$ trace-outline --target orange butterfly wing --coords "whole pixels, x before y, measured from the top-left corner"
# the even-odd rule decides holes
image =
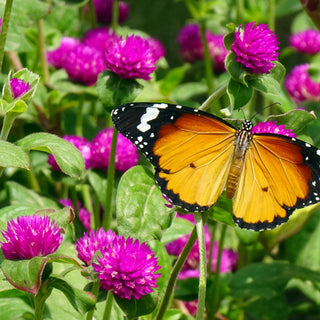
[[[296,208],[300,208],[320,200],[318,195],[319,189],[317,185],[319,181],[319,156],[317,155],[318,149],[307,144],[302,141],[279,135],[265,134],[253,135],[250,147],[246,155],[244,168],[240,177],[238,187],[234,198],[233,211],[235,221],[240,227],[249,229],[258,230],[270,229],[288,220],[289,216]],[[316,167],[311,166],[316,162]]]

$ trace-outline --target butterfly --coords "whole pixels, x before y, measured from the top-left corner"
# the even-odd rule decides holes
[[[273,228],[287,221],[294,210],[320,201],[320,150],[303,141],[283,135],[268,133],[251,133],[253,123],[247,119],[243,121],[240,129],[235,128],[223,119],[197,109],[176,105],[161,103],[130,103],[118,107],[112,110],[112,119],[118,131],[136,145],[155,167],[155,178],[163,194],[167,196],[173,204],[190,212],[206,211],[215,204],[226,187],[226,196],[233,199],[233,219],[239,227],[257,231]]]

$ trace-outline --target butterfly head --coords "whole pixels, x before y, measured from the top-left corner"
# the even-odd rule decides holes
[[[251,130],[253,126],[252,122],[249,120],[244,120],[241,124],[241,129],[248,132],[251,132]]]

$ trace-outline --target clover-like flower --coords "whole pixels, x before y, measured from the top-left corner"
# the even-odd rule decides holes
[[[87,266],[91,265],[93,256],[98,250],[102,251],[105,247],[111,244],[116,236],[116,234],[111,230],[105,231],[101,228],[95,231],[90,229],[90,232],[85,233],[83,237],[78,239],[76,243],[76,249],[78,253],[78,258],[84,262]]]
[[[286,78],[284,84],[285,88],[294,102],[299,103],[307,101],[320,101],[320,83],[312,80],[308,72],[309,64],[305,63],[307,64],[298,65],[293,68]]]
[[[243,65],[253,73],[257,74],[264,73],[269,73],[274,66],[273,61],[277,60],[279,47],[279,43],[275,34],[264,24],[256,25],[255,22],[249,22],[242,31],[241,24],[235,34],[235,38],[233,43],[231,46],[231,51],[234,52],[236,56],[235,60]]]
[[[154,256],[154,252],[144,243],[140,244],[138,240],[134,241],[131,237],[126,239],[122,236],[116,236],[112,243],[106,246],[101,252],[101,256],[97,255],[97,263],[91,263],[100,280],[101,287],[108,291],[108,290],[112,290],[114,294],[123,299],[130,299],[132,298],[139,299],[143,296],[152,292],[152,288],[156,288],[156,280],[162,275],[155,272],[161,268],[158,264],[157,258]]]
[[[150,75],[156,68],[155,64],[157,60],[157,57],[154,53],[154,47],[150,43],[148,39],[144,39],[138,36],[132,35],[125,38],[120,37],[114,43],[108,51],[106,51],[105,55],[107,67],[121,78],[132,79],[142,79],[147,80],[151,79]]]
[[[10,85],[13,98],[16,99],[18,98],[30,90],[30,84],[22,79],[13,78],[11,79],[10,80]]]
[[[253,133],[271,133],[283,135],[294,138],[296,138],[296,137],[295,133],[290,130],[285,128],[285,125],[277,125],[276,122],[272,121],[268,121],[264,122],[261,122],[254,126],[253,127],[251,131]]]
[[[58,248],[62,240],[61,229],[58,225],[47,216],[43,217],[39,215],[35,215],[31,216],[24,216],[18,217],[7,222],[7,229],[1,233],[5,241],[1,241],[1,248],[6,259],[10,259],[14,260],[19,259],[30,259],[39,256],[46,256],[56,251]]]
[[[92,167],[107,170],[109,163],[111,145],[113,133],[113,128],[108,128],[100,131],[92,141],[91,146]],[[115,161],[115,169],[119,171],[124,172],[138,163],[139,155],[136,146],[129,141],[129,140],[119,133],[117,143]]]
[[[110,49],[110,48],[113,44],[113,42],[117,40],[117,37],[115,33],[111,31],[108,27],[98,27],[100,28],[92,29],[90,30],[85,33],[82,39],[82,44],[86,45],[87,46],[95,48],[102,52],[104,52]]]
[[[291,47],[295,48],[299,52],[312,55],[317,53],[320,52],[320,32],[317,30],[309,29],[297,33],[290,36],[289,43]]]

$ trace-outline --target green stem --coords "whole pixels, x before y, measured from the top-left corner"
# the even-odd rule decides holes
[[[18,114],[13,112],[9,112],[4,115],[3,125],[1,130],[0,139],[3,140],[7,140],[9,134],[15,119],[16,118]]]
[[[76,125],[75,129],[76,135],[82,137],[83,135],[83,111],[84,99],[84,95],[80,95],[79,100],[79,104],[77,108],[76,119]]]
[[[269,0],[269,4],[268,21],[268,26],[271,30],[275,31],[275,23],[276,11],[276,7],[275,0]]]
[[[3,61],[5,48],[5,45],[7,34],[9,24],[11,13],[12,8],[13,0],[6,0],[5,6],[2,23],[1,27],[0,40],[0,71],[1,73]]]
[[[115,33],[117,33],[117,31],[119,24],[119,2],[118,0],[114,0],[113,4],[112,19],[112,28]]]
[[[49,70],[46,55],[46,50],[44,33],[43,28],[43,22],[41,19],[37,21],[38,36],[38,40],[39,54],[41,63],[43,78],[45,84],[49,84],[50,81]]]
[[[103,318],[102,320],[110,320],[111,313],[113,301],[113,293],[110,291],[108,291],[105,307]]]
[[[213,298],[212,304],[213,306],[213,314],[217,313],[219,302],[219,291],[220,271],[221,259],[224,242],[227,226],[223,223],[219,241],[219,245],[218,252],[216,267],[213,287],[215,288]]]
[[[198,304],[196,318],[196,320],[204,320],[205,307],[206,291],[207,271],[206,250],[203,225],[202,213],[198,212],[194,214],[199,245],[199,254],[200,260],[199,264],[200,274],[199,281]]]
[[[34,320],[42,320],[43,318],[43,314],[45,306],[45,302],[46,300],[50,295],[52,291],[52,289],[48,289],[45,284],[44,282],[40,287],[40,288],[34,300],[35,303]]]
[[[196,227],[194,227],[185,246],[174,265],[171,272],[168,283],[157,314],[155,320],[160,320],[162,319],[169,304],[170,300],[175,284],[177,277],[183,266],[195,242],[197,238],[197,234]]]
[[[237,1],[236,2],[236,22],[237,24],[241,23],[242,20],[243,22],[244,12],[244,0],[239,0]]]
[[[91,291],[93,295],[97,298],[98,298],[99,291],[100,285],[100,280],[98,279],[94,280],[93,283],[92,289]],[[92,320],[93,318],[94,313],[95,309],[94,307],[94,309],[88,312],[87,315],[86,320]]]
[[[110,229],[111,225],[112,215],[112,208],[113,188],[114,184],[115,166],[115,159],[117,140],[118,135],[118,131],[114,128],[111,146],[109,162],[108,168],[107,179],[107,187],[106,202],[106,206],[103,221],[103,226],[104,230],[106,230]]]
[[[216,229],[216,225],[215,223],[211,231],[210,247],[209,250],[208,269],[208,275],[209,277],[212,273],[212,264],[213,252],[215,237],[214,237]]]
[[[214,103],[218,101],[226,92],[227,88],[227,84],[225,84],[214,92],[207,98],[199,108],[199,109],[204,111],[206,110],[212,105],[214,106]],[[218,114],[220,109],[214,108],[215,114]]]
[[[95,9],[93,2],[93,0],[89,0],[88,3],[89,16],[89,20],[91,28],[92,29],[93,29],[97,27],[97,21]]]
[[[207,40],[206,37],[206,25],[204,21],[201,21],[200,26],[201,37],[203,45],[204,51],[204,55],[205,71],[206,81],[208,89],[208,93],[211,94],[213,93],[214,89],[213,69],[213,63],[210,57]]]
[[[100,215],[100,203],[98,195],[95,192],[94,197],[94,203],[93,216],[90,217],[92,218],[90,224],[91,229],[95,230],[99,225],[99,227],[101,226]]]

